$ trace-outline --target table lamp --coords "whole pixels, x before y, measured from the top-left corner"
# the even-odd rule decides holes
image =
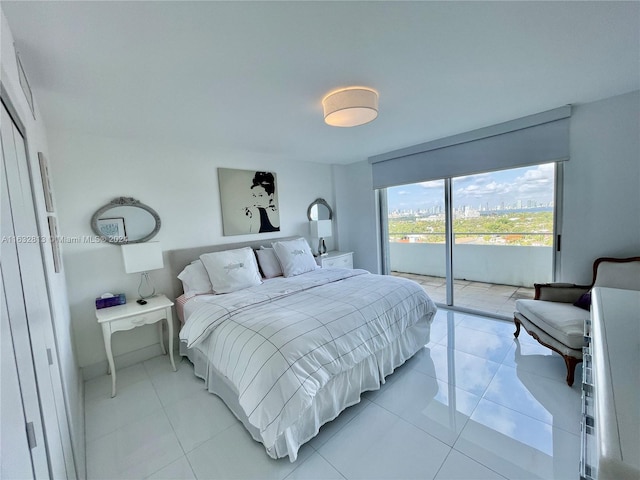
[[[155,288],[149,276],[149,271],[164,268],[161,246],[159,242],[146,242],[120,245],[126,273],[141,273],[140,283],[138,289],[138,293],[141,300],[155,296]]]
[[[330,237],[332,234],[332,220],[314,220],[310,222],[310,230],[312,238],[318,238],[318,256],[323,256],[327,254],[326,243],[325,245],[324,237]]]

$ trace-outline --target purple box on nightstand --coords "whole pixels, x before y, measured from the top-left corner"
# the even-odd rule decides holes
[[[100,297],[95,300],[96,309],[100,309],[119,305],[126,304],[126,298],[124,293],[120,294],[117,294],[113,296],[104,298]]]

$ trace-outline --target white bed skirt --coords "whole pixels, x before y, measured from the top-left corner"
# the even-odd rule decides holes
[[[275,459],[288,456],[291,462],[296,461],[298,449],[317,434],[322,425],[336,418],[344,409],[359,402],[363,392],[379,389],[385,378],[428,343],[430,336],[430,326],[433,315],[431,314],[406,330],[403,335],[387,346],[376,352],[349,370],[334,377],[317,393],[312,402],[296,422],[279,434],[274,445],[264,445],[268,455]],[[197,347],[189,349],[184,342],[180,342],[180,354],[189,358],[193,364],[195,375],[203,379],[208,390],[221,398],[234,414],[244,425],[255,440],[261,442],[261,437],[257,428],[249,423],[246,415],[239,404],[237,390],[209,363],[206,353],[208,347],[207,342]]]

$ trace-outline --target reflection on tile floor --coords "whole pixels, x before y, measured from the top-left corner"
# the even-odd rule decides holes
[[[193,376],[193,367],[186,359],[180,362],[178,372],[172,372],[166,355],[118,371],[118,396],[110,399],[110,378],[106,376],[85,382],[88,478],[219,479],[494,479],[515,478],[578,479],[580,412],[580,368],[573,388],[566,385],[563,359],[524,334],[515,342],[509,322],[439,309],[432,326],[431,342],[389,377],[380,390],[364,393],[362,401],[322,428],[319,434],[300,450],[298,461],[272,460],[217,397],[206,392],[202,381]]]
[[[481,311],[493,315],[512,319],[515,308],[515,300],[523,298],[533,298],[535,292],[533,288],[460,280],[454,280],[454,303],[457,307]],[[392,275],[408,278],[420,283],[434,301],[439,304],[446,305],[446,282],[443,277],[439,277],[408,273],[392,272]]]

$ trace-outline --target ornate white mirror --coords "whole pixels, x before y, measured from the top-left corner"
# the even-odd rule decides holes
[[[91,227],[95,234],[108,243],[121,244],[146,242],[155,236],[159,231],[161,224],[160,216],[150,207],[131,197],[118,197],[97,210],[93,215],[91,221]]]
[[[333,215],[332,209],[326,201],[322,198],[318,198],[313,202],[309,206],[307,211],[308,221],[323,220],[331,220]]]

